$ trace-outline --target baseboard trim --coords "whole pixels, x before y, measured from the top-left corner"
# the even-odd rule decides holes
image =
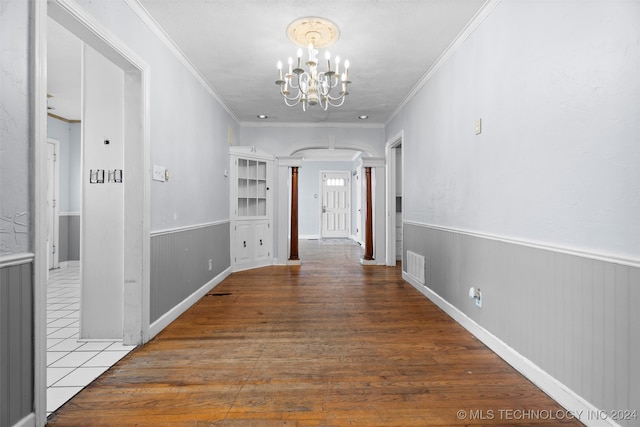
[[[222,272],[174,307],[150,325],[149,331],[150,333],[150,338],[154,337],[172,322],[175,320],[208,292],[215,287],[231,274],[233,267],[229,267]]]
[[[609,418],[595,416],[606,413],[595,407],[562,383],[535,364],[470,318],[457,308],[427,287],[421,284],[409,275],[403,271],[402,278],[435,304],[455,321],[486,345],[499,356],[567,410],[570,415],[589,427],[621,427]]]
[[[31,427],[36,425],[36,418],[35,413],[31,413],[26,416],[13,425],[13,427]]]
[[[320,235],[315,234],[312,234],[308,235],[301,235],[299,236],[299,240],[316,240],[320,239]]]
[[[71,267],[80,267],[80,261],[78,260],[67,260],[69,261],[65,261],[59,262],[59,266],[60,268]]]

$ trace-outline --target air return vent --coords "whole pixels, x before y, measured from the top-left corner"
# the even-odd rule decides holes
[[[407,274],[411,277],[418,282],[423,285],[425,284],[425,260],[424,256],[418,254],[411,251],[407,251]]]

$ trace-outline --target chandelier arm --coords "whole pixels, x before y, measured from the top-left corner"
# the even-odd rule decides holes
[[[329,104],[334,107],[339,107],[343,105],[346,97],[344,96],[341,97],[341,101],[339,104],[333,104],[335,103],[331,102],[331,98],[330,100],[329,98],[325,101]],[[340,98],[336,98],[332,100],[335,100],[340,99]]]
[[[340,96],[334,97],[329,94],[328,96],[327,94],[328,99],[329,99],[333,101],[341,100],[342,99],[343,101],[346,96],[347,95],[343,94],[338,95]]]
[[[287,98],[285,95],[284,100],[286,105],[290,107],[296,106],[299,102],[300,103],[301,98],[300,97],[294,98]],[[292,103],[287,102],[290,101],[296,101]]]
[[[287,95],[281,87],[280,93],[282,97],[286,100],[293,101],[299,101],[299,100],[301,96],[299,90],[298,93],[296,96],[292,97],[287,96]]]

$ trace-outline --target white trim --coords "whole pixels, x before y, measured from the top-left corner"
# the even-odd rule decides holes
[[[125,137],[140,144],[125,144],[124,169],[129,171],[124,196],[124,207],[132,212],[124,217],[124,235],[125,241],[123,255],[125,260],[124,269],[124,298],[125,304],[123,328],[123,339],[126,344],[140,344],[146,342],[149,336],[150,286],[150,184],[147,178],[150,173],[149,161],[150,143],[150,67],[120,40],[84,9],[72,0],[49,0],[47,15],[53,18],[124,71],[125,77],[125,114],[127,118],[124,124]]]
[[[34,359],[33,388],[34,424],[38,426],[45,425],[47,412],[46,399],[47,378],[46,371],[46,338],[47,276],[47,221],[46,194],[47,184],[45,144],[47,140],[47,23],[48,3],[43,1],[33,1],[30,6],[32,30],[30,32],[32,38],[31,49],[33,60],[30,71],[32,84],[30,96],[32,97],[32,138],[30,142],[32,155],[30,161],[33,179],[31,199],[34,207],[33,218],[33,236],[32,245],[34,253],[33,264],[33,319]],[[28,423],[32,420],[28,416],[22,420]]]
[[[395,118],[410,101],[419,93],[422,88],[433,76],[449,59],[459,48],[464,42],[480,25],[501,2],[501,0],[487,0],[486,2],[446,49],[443,52],[412,89],[387,120],[386,125],[392,122]]]
[[[227,220],[223,220],[206,223],[198,224],[189,226],[179,227],[168,229],[153,231],[150,234],[151,237],[153,237],[170,234],[193,230],[198,229],[225,224],[226,223],[230,223],[230,219],[225,219]]]
[[[619,426],[610,419],[593,420],[584,417],[589,413],[601,413],[597,408],[545,371],[470,318],[461,311],[427,287],[422,285],[405,272],[403,271],[401,277],[458,323],[487,346],[494,352],[572,414],[581,422],[590,427]],[[583,414],[582,420],[578,415]]]
[[[3,256],[0,257],[0,269],[12,266],[31,263],[34,261],[35,254],[31,253],[18,253],[20,254],[15,254]]]
[[[54,269],[59,267],[59,230],[60,214],[59,209],[60,187],[60,170],[59,165],[60,161],[58,157],[60,156],[60,142],[56,139],[48,137],[46,143],[52,145],[54,151],[52,160],[53,164],[53,212],[52,211],[53,218],[51,225],[52,231],[47,226],[47,242],[56,247],[52,255],[51,248],[47,246],[48,269]],[[46,165],[47,169],[47,178],[49,178],[49,158],[47,157]],[[48,198],[49,194],[49,190],[51,183],[47,182],[47,186],[46,197]],[[52,232],[52,242],[49,242],[49,232]],[[47,203],[47,217],[49,217],[49,208]]]
[[[386,218],[386,255],[385,259],[386,265],[395,267],[397,262],[396,245],[396,200],[397,174],[396,167],[397,163],[396,159],[397,153],[394,149],[403,143],[404,135],[404,131],[402,130],[386,142],[385,149],[385,157],[387,166],[386,171],[386,204],[385,208]]]
[[[476,232],[468,230],[455,228],[438,226],[430,224],[413,221],[403,221],[403,224],[411,225],[429,228],[437,230],[493,240],[506,243],[519,245],[537,249],[541,249],[559,253],[582,257],[600,261],[640,268],[640,258],[628,258],[582,250],[581,249],[558,246],[539,242],[515,239],[503,236],[486,233]]]
[[[155,336],[187,310],[208,292],[220,283],[232,273],[232,267],[229,267],[215,277],[171,309],[157,320],[151,324],[149,330],[151,339]]]
[[[79,260],[67,260],[69,261],[64,261],[59,263],[60,268],[75,267],[80,267],[80,265],[81,265]]]
[[[383,123],[350,123],[328,122],[288,122],[272,123],[261,121],[257,122],[239,122],[241,127],[273,128],[352,128],[363,129],[367,128],[372,129],[384,129],[387,125]]]
[[[196,79],[236,122],[239,123],[239,120],[233,111],[226,105],[218,94],[205,78],[192,63],[178,46],[157,22],[137,0],[123,0],[141,20],[156,36]]]
[[[309,235],[299,235],[299,240],[317,240],[321,239],[320,235],[318,234],[311,234]]]
[[[13,427],[28,427],[35,426],[36,424],[36,414],[33,412],[23,418],[13,425]]]
[[[61,212],[60,211],[59,216],[79,216],[82,214],[79,212]]]

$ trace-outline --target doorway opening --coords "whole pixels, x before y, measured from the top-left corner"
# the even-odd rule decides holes
[[[120,132],[122,144],[122,164],[117,166],[122,172],[113,176],[123,177],[121,185],[121,193],[123,217],[118,233],[123,243],[116,249],[107,251],[105,262],[117,259],[123,264],[120,280],[120,310],[121,324],[117,339],[130,348],[149,340],[149,184],[148,180],[149,162],[148,66],[99,25],[77,6],[64,1],[53,0],[45,3],[35,29],[36,39],[46,44],[48,38],[47,19],[51,19],[82,41],[86,47],[92,49],[120,70],[122,81],[119,91],[122,98],[119,112],[124,118]],[[46,387],[55,377],[47,378],[47,339],[64,340],[62,336],[53,337],[48,332],[62,334],[63,323],[76,320],[47,319],[47,313],[52,306],[47,306],[46,251],[39,249],[37,254],[43,254],[36,276],[36,300],[40,301],[36,308],[36,354],[34,367],[35,385],[35,401],[37,424],[43,424],[48,410]],[[40,230],[47,230],[47,216],[46,199],[37,200],[36,221]],[[83,164],[79,182],[88,183],[94,177],[89,167],[101,166]],[[106,361],[95,359],[101,351],[84,348],[94,362],[103,365]],[[36,63],[47,64],[46,50],[39,48]],[[38,135],[46,135],[47,122],[40,119],[37,123]],[[40,188],[47,189],[47,174],[41,174],[36,185]],[[37,76],[37,84],[46,88],[48,76],[44,74]],[[98,342],[81,342],[78,346],[101,346]],[[81,238],[82,246],[91,245],[86,235]],[[111,176],[105,164],[105,186]],[[37,247],[43,247],[47,244],[45,239],[40,239]],[[44,137],[39,144],[41,154],[44,150]],[[71,302],[68,307],[75,305],[81,310],[79,303]],[[54,325],[55,331],[48,330],[49,325]],[[61,344],[59,340],[51,345]],[[59,347],[60,352],[68,352]],[[38,156],[44,158],[44,153]]]
[[[385,264],[388,266],[396,266],[398,261],[402,262],[403,258],[403,200],[403,160],[402,149],[403,133],[401,132],[387,142],[385,151],[387,168],[386,173],[386,255]]]

